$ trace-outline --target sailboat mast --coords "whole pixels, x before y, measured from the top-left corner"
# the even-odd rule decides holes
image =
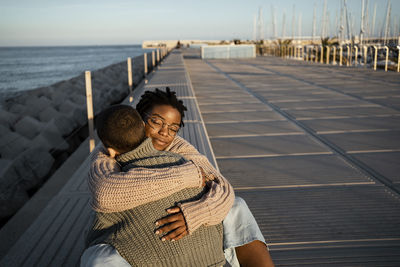
[[[364,2],[365,4],[364,0],[361,0],[362,4],[361,11],[361,16],[360,33],[360,45],[364,44],[363,43],[364,27],[364,18],[365,20],[364,13]]]

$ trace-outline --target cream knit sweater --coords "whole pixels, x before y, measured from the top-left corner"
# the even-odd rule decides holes
[[[156,228],[154,222],[167,214],[166,210],[178,201],[185,202],[200,198],[207,188],[193,188],[184,189],[159,200],[147,203],[125,211],[109,213],[96,212],[95,219],[87,237],[87,245],[91,246],[96,244],[103,243],[109,244],[115,248],[124,259],[128,261],[131,266],[158,266],[162,267],[211,266],[222,266],[225,261],[223,250],[223,232],[221,223],[210,226],[201,226],[190,235],[176,242],[163,242],[155,232]],[[140,167],[155,168],[179,165],[187,162],[181,155],[167,151],[157,151],[152,144],[151,139],[147,139],[140,146],[133,150],[117,157],[118,162],[123,166],[123,170]]]
[[[210,181],[207,182],[209,189],[200,200],[179,204],[184,215],[188,228],[190,234],[202,225],[214,225],[220,223],[226,216],[233,204],[234,198],[233,188],[229,183],[211,164],[205,156],[200,154],[192,145],[182,138],[177,136],[166,150],[180,154],[192,162],[186,163],[182,165],[164,168],[151,169],[147,168],[135,168],[127,172],[121,172],[121,168],[115,160],[109,157],[104,148],[99,147],[92,154],[92,162],[90,168],[88,183],[92,196],[92,206],[95,211],[100,212],[117,212],[127,210],[143,204],[164,198],[185,188],[194,187],[201,187],[202,181],[202,176],[198,167],[202,167],[206,173]]]

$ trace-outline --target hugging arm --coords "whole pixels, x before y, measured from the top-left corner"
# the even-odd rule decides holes
[[[178,218],[179,227],[183,226],[186,234],[194,231],[202,225],[211,225],[220,223],[226,216],[233,204],[234,198],[233,188],[227,181],[210,163],[205,156],[201,154],[190,144],[185,140],[177,136],[169,148],[170,151],[180,154],[191,161],[182,165],[160,169],[134,168],[127,172],[122,172],[118,164],[114,159],[110,158],[104,148],[100,147],[93,152],[88,181],[90,190],[92,194],[92,206],[95,211],[104,212],[114,212],[126,210],[168,196],[185,188],[201,186],[203,182],[202,167],[206,173],[208,190],[200,200],[179,204],[179,212],[174,208],[171,216],[160,221],[160,226],[165,222],[175,223]]]
[[[134,168],[127,172],[122,172],[117,162],[107,154],[106,150],[102,147],[98,147],[92,152],[89,174],[88,184],[92,197],[92,207],[95,211],[108,213],[113,212],[117,212],[133,208],[146,203],[166,197],[185,188],[196,187],[201,187],[203,182],[203,178],[201,170],[191,162],[176,166],[165,168],[152,169],[146,168]]]
[[[232,206],[234,201],[234,192],[232,187],[229,183],[212,165],[208,160],[207,157],[199,153],[192,145],[182,138],[177,135],[174,140],[167,150],[181,155],[203,169],[207,178],[207,185],[209,189],[202,197],[201,199],[192,202],[182,203],[178,205],[186,221],[187,229],[188,233],[190,234],[202,225],[214,225],[222,222],[228,213]]]

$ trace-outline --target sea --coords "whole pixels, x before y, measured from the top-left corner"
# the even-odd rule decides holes
[[[93,71],[110,65],[124,61],[129,57],[133,58],[151,50],[146,49],[142,49],[141,45],[115,45],[111,46],[69,46],[35,47],[0,47],[0,99],[3,100],[11,96],[19,94],[24,91],[50,85],[60,81],[75,77],[87,70]]]

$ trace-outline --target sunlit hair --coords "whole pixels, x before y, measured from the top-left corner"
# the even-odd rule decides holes
[[[171,91],[169,87],[166,87],[166,91],[163,91],[157,88],[153,91],[145,91],[136,107],[136,109],[139,113],[143,120],[146,121],[148,117],[148,114],[150,114],[155,106],[167,105],[172,107],[179,111],[181,118],[180,126],[184,126],[183,120],[184,116],[184,112],[188,110],[181,99],[180,101],[176,96],[176,92]]]
[[[140,145],[145,140],[145,129],[142,118],[136,110],[132,106],[124,105],[114,105],[104,110],[97,116],[96,121],[97,134],[106,148],[112,148],[121,153],[125,153],[134,149]]]

